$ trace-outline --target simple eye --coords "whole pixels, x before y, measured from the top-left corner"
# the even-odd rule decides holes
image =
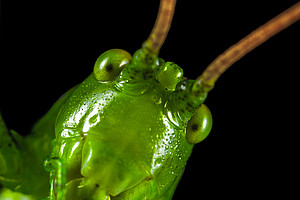
[[[204,140],[207,137],[211,130],[212,126],[212,117],[211,113],[208,108],[208,107],[203,104],[202,104],[195,114],[192,117],[189,121],[187,125],[186,132],[186,137],[187,141],[191,144],[195,144],[200,142]]]
[[[119,49],[112,49],[107,51],[100,55],[95,64],[94,69],[94,74],[95,78],[99,81],[114,81],[123,69],[130,61],[132,56],[126,51]]]

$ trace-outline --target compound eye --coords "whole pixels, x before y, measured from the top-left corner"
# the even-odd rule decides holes
[[[202,141],[207,137],[211,130],[212,126],[212,117],[211,113],[208,108],[208,107],[203,104],[202,104],[195,114],[192,117],[189,121],[187,125],[186,132],[186,137],[187,141],[191,144],[196,144]]]
[[[116,79],[120,73],[124,68],[130,61],[132,57],[128,52],[120,49],[113,49],[107,51],[100,55],[95,64],[94,69],[94,75],[97,80],[105,82],[106,81],[112,81]]]

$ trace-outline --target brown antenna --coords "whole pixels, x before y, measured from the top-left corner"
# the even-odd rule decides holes
[[[234,45],[232,46],[214,60],[205,70],[202,75],[197,78],[195,87],[200,87],[202,91],[207,92],[213,88],[214,84],[221,74],[233,64],[245,55],[258,46],[263,43],[274,35],[281,31],[300,19],[300,1],[285,11],[269,21],[251,33]]]
[[[171,25],[176,3],[176,0],[161,0],[159,9],[155,24],[153,29],[147,40],[145,41],[144,46],[152,52],[156,54],[158,54],[158,53],[166,38]]]

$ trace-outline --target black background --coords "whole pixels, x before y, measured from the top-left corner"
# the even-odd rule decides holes
[[[299,22],[280,33],[239,61],[220,78],[209,95],[206,104],[212,112],[214,123],[210,136],[204,141],[196,146],[173,199],[201,199],[211,199],[218,196],[243,199],[245,197],[272,197],[292,195],[296,193],[296,183],[299,166],[298,160],[299,106],[299,46],[300,26]],[[39,0],[2,0],[1,11],[1,24],[0,109],[5,121],[9,127],[23,134],[28,133],[31,127],[65,91],[84,80],[92,71],[95,60],[104,51],[114,48],[124,49],[132,53],[139,48],[148,36],[155,21],[159,0],[76,1],[68,0],[61,1]],[[215,57],[259,26],[297,2],[291,0],[269,1],[256,0],[232,1],[190,1],[178,0],[172,26],[167,39],[161,50],[160,57],[176,63],[183,68],[187,78],[195,79]]]

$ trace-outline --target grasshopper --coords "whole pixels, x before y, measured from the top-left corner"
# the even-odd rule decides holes
[[[82,183],[82,180],[80,179],[80,181],[78,180],[70,184],[69,184],[72,189],[69,190],[75,189],[72,187],[79,188],[86,184],[89,185],[93,185],[97,188],[99,187],[101,192],[94,195],[99,195],[99,199],[101,197],[106,198],[110,198],[110,195],[112,196],[111,198],[127,198],[123,196],[122,195],[126,194],[126,190],[128,192],[129,190],[127,189],[136,187],[136,185],[131,185],[123,186],[124,188],[120,190],[122,191],[117,191],[114,189],[109,188],[107,185],[108,182],[102,182],[102,184],[95,183],[95,181],[89,182],[83,182],[84,184],[80,185],[76,185],[77,184]],[[46,169],[50,171],[50,172],[54,178],[52,181],[58,179],[58,174],[55,173],[57,172],[62,173],[63,175],[63,170],[58,170],[57,167],[61,165],[60,161],[59,160],[59,156],[56,155],[49,158],[50,159],[46,161]],[[53,183],[56,181],[52,182],[52,193],[51,198],[59,198],[57,199],[64,198],[64,189],[59,187],[63,187],[60,185],[54,185],[58,183]],[[171,77],[167,74],[163,75],[165,76],[160,76],[156,74],[155,80],[162,84],[167,88],[167,90],[173,91],[177,89],[174,87],[175,83],[170,85],[168,81],[164,80],[164,77]],[[173,189],[170,189],[170,192],[167,192],[163,194],[159,194],[158,196],[152,198],[156,199],[159,198],[166,199],[171,198],[176,186],[173,187],[169,186]],[[154,50],[152,51],[154,52],[146,53],[145,52],[146,57],[150,54],[151,59],[157,59],[153,57],[152,56],[151,58],[152,54],[157,54],[157,51],[148,45],[147,45],[150,39],[145,43],[144,49],[146,48],[148,52],[150,48],[150,51]],[[175,64],[163,64],[162,65],[163,61],[161,63],[158,61],[157,60],[158,66],[158,67],[162,68],[163,66],[168,67],[168,66],[172,66],[174,67],[169,69],[172,69],[179,74],[178,72],[180,71],[178,68],[173,66]],[[105,77],[103,80],[103,76],[105,75],[101,75],[102,69],[100,68],[101,70],[99,77],[96,77],[95,75],[96,80],[102,82],[112,81],[110,78],[106,79]],[[178,126],[187,127],[188,125],[187,120],[181,124],[175,119],[175,121],[173,121],[173,124]],[[91,137],[84,131],[81,132],[83,133],[79,133],[78,138],[79,136],[85,140],[86,138],[87,137]],[[150,181],[154,179],[151,175],[152,174],[147,172],[146,174],[148,174],[145,178],[144,176],[144,181]],[[153,78],[153,77],[150,78],[151,74],[152,73],[147,73],[146,75],[144,72],[143,76],[145,80],[146,80]],[[192,143],[197,143],[198,141],[190,138],[186,144],[188,146]],[[23,143],[19,141],[18,136],[15,132],[12,132],[13,135],[16,142]],[[206,87],[200,89],[201,91],[208,92],[205,90],[211,89],[212,85],[207,85],[211,87],[206,88],[208,87],[204,86]],[[91,191],[94,191],[94,187],[93,189],[89,189],[83,193],[89,194],[94,193]],[[121,79],[118,80],[120,80],[118,83],[120,87],[124,84],[125,81]],[[61,100],[66,102],[56,104],[60,106],[67,103],[71,103],[65,100]],[[141,92],[143,95],[145,91],[142,86],[141,87],[142,89],[138,91]],[[129,92],[130,95],[136,95],[131,93],[133,92],[130,89],[125,92]],[[103,57],[98,59],[100,59],[99,62],[102,63],[105,57],[101,56]],[[58,145],[62,146],[63,141],[59,141],[58,139]],[[125,56],[125,58],[129,61],[131,60],[130,56]],[[138,58],[138,56],[136,55],[144,55],[143,51],[141,54],[135,54],[136,56],[133,57]],[[180,176],[182,173],[182,167],[180,172],[177,174],[175,175]],[[147,197],[147,195],[151,196],[152,194],[145,192],[145,196]],[[70,94],[66,94],[66,98],[71,98]],[[141,198],[133,195],[133,199],[134,198],[140,199]],[[172,121],[172,116],[168,116],[170,117],[167,119]],[[52,169],[54,168],[50,166],[52,165],[55,165],[55,169]],[[207,114],[208,116],[207,111],[205,111],[205,117]],[[124,66],[123,65],[122,70],[128,68],[123,68],[126,66]],[[81,144],[76,143],[73,143],[80,146]],[[80,86],[84,86],[87,84],[85,83]],[[179,81],[184,81],[183,79],[179,79]],[[100,91],[100,93],[105,93],[104,91]],[[148,127],[152,130],[154,128],[152,127]],[[97,74],[98,73],[96,69],[96,72],[93,73]],[[132,195],[129,191],[129,196]],[[70,197],[70,194],[67,193],[67,197],[69,195]],[[130,76],[128,77],[132,80],[133,80]],[[62,133],[59,130],[55,132],[59,132]],[[106,190],[110,192],[108,194],[106,191]],[[119,53],[122,54],[122,55],[127,53]],[[123,90],[119,88],[120,92],[121,91]],[[189,119],[191,116],[186,117]],[[74,177],[76,178],[81,178],[82,177]],[[80,193],[79,196],[84,194]],[[110,52],[112,54],[116,52]],[[196,130],[195,126],[194,128],[191,128]],[[105,187],[102,187],[102,185],[105,185]],[[155,100],[159,102],[159,97],[158,100]],[[180,103],[180,105],[183,104],[185,103]],[[150,41],[150,46],[152,45]],[[159,74],[163,73],[162,71],[161,73],[157,73]],[[144,77],[147,75],[149,77]],[[107,96],[106,98],[111,98]],[[54,146],[56,145],[57,147],[57,144],[54,144]],[[69,174],[68,176],[73,176]],[[206,96],[202,97],[205,98],[206,98]],[[131,83],[135,83],[137,82],[133,82]],[[79,91],[80,94],[80,90],[76,90]],[[58,112],[62,112],[64,111],[60,111]],[[123,73],[123,70],[122,72],[119,73]],[[76,89],[75,87],[74,92]],[[165,190],[169,191],[168,189]],[[149,198],[150,199],[152,197],[149,197]],[[125,61],[127,62],[126,64],[129,62]],[[128,74],[130,74],[129,71]],[[208,81],[207,81],[207,82],[211,83]],[[122,125],[122,124],[123,123],[119,124]],[[6,144],[9,145],[9,143]],[[73,184],[76,184],[74,185],[71,185]],[[121,188],[121,187],[122,186],[118,187]],[[179,89],[180,91],[180,86]],[[75,96],[77,95],[72,95]],[[206,110],[206,108],[204,109],[205,110]],[[195,112],[197,111],[192,111]],[[185,166],[185,161],[184,164]]]

